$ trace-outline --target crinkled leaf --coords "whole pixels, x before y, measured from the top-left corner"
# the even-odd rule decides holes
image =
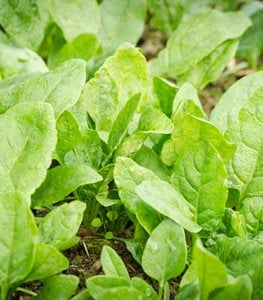
[[[142,259],[142,266],[144,271],[151,277],[155,279],[163,286],[166,280],[177,277],[180,273],[182,273],[185,267],[187,254],[185,236],[184,231],[182,227],[171,220],[165,219],[155,228],[147,241],[143,254]]]
[[[172,166],[183,153],[192,147],[197,143],[202,141],[206,141],[213,145],[219,153],[225,163],[228,163],[232,157],[236,148],[235,145],[228,142],[226,140],[218,128],[211,123],[203,119],[190,115],[186,115],[175,127],[170,140],[165,143],[162,150],[161,156],[164,163],[170,166]]]
[[[58,139],[56,147],[56,153],[58,157],[58,159],[63,165],[64,161],[64,158],[65,154],[74,148],[80,143],[81,139],[81,134],[76,120],[74,117],[69,111],[65,110],[59,117],[57,120],[56,124],[57,132],[57,139]]]
[[[101,253],[101,262],[103,270],[106,276],[121,277],[121,278],[130,279],[129,274],[122,260],[114,250],[108,246],[104,246]]]
[[[144,100],[148,87],[148,75],[145,57],[140,52],[140,51],[129,44],[124,44],[115,52],[114,56],[108,58],[100,69],[95,73],[94,78],[88,81],[83,91],[83,94],[73,110],[78,120],[85,129],[87,122],[87,111],[95,124],[96,131],[103,131],[107,133],[111,131],[112,126],[119,113],[123,108],[128,100],[134,95],[140,92]],[[109,1],[103,1],[104,4]]]
[[[57,68],[47,73],[35,75],[29,78],[29,80],[24,81],[22,85],[16,85],[14,89],[10,89],[8,93],[4,95],[0,104],[0,113],[2,113],[17,103],[28,102],[47,102],[51,104],[57,116],[64,111],[76,103],[80,95],[82,89],[85,83],[86,75],[85,66],[85,62],[81,60],[71,60],[66,62]]]
[[[224,42],[212,52],[207,56],[199,62],[195,66],[185,73],[180,75],[178,78],[179,84],[181,83],[188,82],[194,85],[197,89],[201,90],[209,83],[218,79],[220,75],[224,69],[226,65],[234,56],[238,46],[238,39],[228,40]]]
[[[0,42],[0,77],[5,78],[15,74],[31,74],[37,72],[46,72],[49,70],[41,57],[36,54],[36,53],[29,49],[23,48],[18,48],[14,46]]]
[[[24,281],[24,282],[28,282],[36,280],[42,280],[46,278],[56,274],[68,268],[69,264],[68,259],[63,255],[54,247],[50,245],[42,244],[38,243],[36,249],[36,254],[35,254],[33,266],[29,274]]]
[[[100,19],[99,8],[96,0],[91,0],[87,1],[83,0],[65,0],[61,2],[60,0],[48,0],[47,2],[50,13],[57,24],[62,30],[66,40],[71,41],[76,37],[81,34],[86,33],[97,33],[100,25]]]
[[[262,88],[258,88],[250,98],[246,106],[240,110],[237,122],[232,126],[234,127],[229,126],[226,133],[226,137],[228,141],[237,143],[237,149],[231,162],[229,165],[229,183],[232,188],[239,190],[240,194],[240,201],[241,201],[247,198],[258,197],[263,197],[262,183],[263,169],[263,86]]]
[[[98,33],[98,36],[104,50],[105,54],[109,53],[110,54],[120,45],[125,42],[129,42],[135,45],[140,37],[142,33],[144,27],[144,23],[146,12],[146,0],[104,0],[101,4],[99,9],[102,17],[100,29]]]
[[[33,195],[32,200],[32,206],[42,206],[54,203],[64,199],[68,195],[75,190],[80,186],[97,182],[102,180],[102,177],[93,169],[84,164],[77,163],[69,165],[62,166],[58,166],[49,170],[48,170],[46,179]]]
[[[53,300],[59,297],[60,300],[68,300],[74,293],[78,285],[79,281],[78,277],[77,277],[73,275],[67,275],[61,274],[59,275],[50,277],[45,280],[44,281],[44,286],[39,295],[35,297],[32,297],[32,300]]]
[[[35,254],[35,246],[37,238],[37,228],[35,224],[33,215],[29,208],[28,204],[20,194],[16,193],[8,193],[1,195],[0,204],[0,210],[1,214],[0,221],[0,295],[2,299],[6,299],[8,290],[12,285],[16,285],[26,277],[30,271],[32,267]]]
[[[0,190],[0,194],[4,194],[5,192],[15,190],[23,192],[27,196],[31,195],[44,179],[46,175],[46,171],[51,162],[52,154],[56,145],[56,134],[54,113],[51,106],[45,103],[28,103],[26,106],[22,103],[13,107],[0,116],[0,137],[1,141],[0,154],[0,179],[1,185]]]
[[[233,127],[238,120],[238,115],[241,108],[245,106],[250,96],[254,93],[257,88],[263,85],[263,71],[257,72],[244,77],[236,82],[226,91],[217,104],[215,108],[212,112],[210,119],[214,124],[220,128],[223,133],[227,130],[228,126]]]
[[[188,201],[196,208],[196,219],[198,224],[206,231],[214,231],[220,224],[223,215],[228,192],[227,180],[228,176],[225,165],[216,149],[210,144],[206,142],[200,142],[202,143],[194,144],[192,148],[185,152],[176,165],[173,171],[172,178],[172,182],[176,185],[183,196]]]
[[[196,232],[200,231],[201,227],[195,222],[195,208],[191,204],[187,202],[181,194],[167,182],[160,180],[146,180],[141,183],[137,188],[135,188],[137,195],[147,204],[154,208],[158,212],[163,215],[171,219],[186,229],[191,232]]]
[[[59,250],[65,250],[68,242],[70,240],[74,237],[78,230],[81,223],[83,217],[83,213],[86,207],[85,203],[78,201],[72,201],[74,202],[67,203],[55,208],[44,217],[39,226],[39,241],[42,243],[51,245],[55,247]]]
[[[197,240],[194,247],[193,253],[193,257],[196,271],[199,281],[200,295],[200,300],[204,300],[208,299],[210,292],[217,288],[224,286],[227,282],[227,273],[226,268],[219,258],[204,248],[200,240]]]
[[[1,25],[15,43],[22,47],[37,50],[41,43],[44,38],[46,28],[48,24],[49,20],[49,16],[46,5],[45,1],[38,0],[33,2],[29,0],[24,0],[15,2],[8,0],[2,0],[0,8],[0,15]]]
[[[245,15],[240,12],[223,13],[215,10],[210,10],[193,15],[182,22],[175,32],[171,36],[165,49],[161,51],[157,58],[150,63],[151,73],[156,74],[174,77],[189,71],[199,62],[207,56],[223,43],[227,40],[237,38],[249,27],[250,23],[249,19]]]

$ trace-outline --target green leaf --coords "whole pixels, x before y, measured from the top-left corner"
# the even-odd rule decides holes
[[[185,152],[182,157],[180,157],[173,171],[171,180],[178,188],[178,189],[185,199],[193,205],[196,209],[196,222],[206,231],[214,231],[220,225],[223,214],[228,193],[228,189],[227,180],[228,176],[226,168],[219,154],[213,146],[206,142],[199,142],[201,143],[194,144],[192,148]]]
[[[130,281],[126,278],[118,277],[106,276],[102,275],[99,275],[88,278],[86,281],[86,285],[92,297],[96,299],[108,299],[106,298],[102,298],[110,292],[110,290],[114,289],[117,287],[125,287],[123,286],[129,287],[130,285]]]
[[[185,267],[186,263],[187,254],[185,236],[183,228],[179,225],[169,219],[165,219],[155,228],[147,241],[143,254],[142,259],[142,266],[144,271],[151,277],[155,279],[159,282],[162,287],[166,281],[172,278],[176,278],[180,274],[182,273]]]
[[[172,113],[172,109],[174,98],[178,89],[174,84],[160,77],[156,76],[154,77],[153,78],[153,89],[159,101],[161,110],[164,113],[169,117],[170,117]]]
[[[98,33],[98,36],[104,50],[105,54],[109,53],[110,54],[121,44],[125,42],[129,42],[135,45],[139,39],[143,31],[144,27],[144,22],[146,14],[146,0],[104,0],[100,5],[100,13],[102,17],[101,22],[100,29]],[[127,11],[128,13],[128,17],[126,17]]]
[[[63,255],[54,247],[50,245],[42,244],[38,243],[36,248],[36,252],[33,266],[29,274],[24,281],[24,282],[28,282],[36,280],[42,280],[46,278],[56,274],[68,268],[69,263],[67,258]]]
[[[229,179],[230,187],[236,189],[240,192],[240,196],[239,201],[242,202],[245,198],[262,197],[263,195],[262,186],[263,164],[263,86],[262,88],[258,88],[250,98],[246,106],[240,110],[237,123],[229,126],[226,133],[226,137],[228,141],[237,143],[237,149],[229,166]]]
[[[179,157],[183,155],[183,153],[194,146],[197,142],[205,141],[213,145],[214,147],[219,153],[225,163],[228,163],[232,157],[236,148],[235,145],[228,142],[226,140],[222,134],[219,129],[209,122],[203,119],[190,115],[186,115],[175,127],[170,140],[166,141],[163,147],[161,155],[162,160],[166,165],[171,166],[175,164]]]
[[[237,237],[231,238],[224,238],[218,241],[216,247],[215,252],[219,257],[221,261],[225,264],[229,271],[231,275],[236,276],[246,274],[254,269],[258,267],[263,267],[262,259],[263,251],[263,245],[262,245],[255,241],[243,238]]]
[[[100,169],[99,168],[104,160],[106,155],[104,152],[107,152],[107,150],[104,143],[100,138],[98,134],[95,130],[89,129],[87,129],[81,132],[81,140],[79,144],[74,148],[74,153],[77,159],[87,164],[96,169]]]
[[[39,241],[42,243],[54,246],[59,250],[63,250],[67,249],[67,243],[74,237],[78,230],[81,223],[83,217],[83,213],[86,207],[85,203],[78,201],[74,201],[72,202],[63,204],[55,208],[44,217],[39,226]]]
[[[74,148],[80,143],[81,139],[81,134],[76,120],[72,114],[68,111],[66,109],[59,117],[56,122],[57,136],[56,154],[57,154],[59,162],[64,163],[64,160],[65,154]]]
[[[9,287],[17,285],[26,277],[30,271],[32,267],[35,254],[35,246],[37,238],[37,228],[35,224],[33,215],[29,208],[29,207],[24,198],[19,193],[13,192],[15,193],[8,193],[1,195],[0,204],[0,284],[0,299],[7,299],[10,292]]]
[[[221,98],[213,110],[211,114],[210,119],[216,126],[220,128],[224,134],[228,126],[233,127],[238,120],[238,115],[241,108],[245,106],[249,98],[255,91],[258,87],[262,86],[263,78],[263,71],[257,72],[244,77],[233,84],[225,93]]]
[[[55,66],[59,65],[64,62],[71,59],[82,59],[87,62],[89,60],[97,53],[99,47],[99,43],[97,37],[93,34],[87,33],[83,33],[74,38],[71,42],[64,44],[58,52],[53,58],[48,60],[48,65],[50,68],[54,68]]]
[[[49,170],[48,170],[46,179],[42,184],[35,192],[32,197],[32,206],[43,206],[54,203],[64,199],[68,195],[75,190],[80,186],[88,184],[95,183],[102,180],[102,177],[93,169],[84,164],[75,163],[77,164],[73,164],[64,166],[58,166]]]
[[[71,60],[66,62],[57,68],[49,72],[42,74],[37,74],[20,84],[9,90],[9,91],[3,98],[0,105],[0,113],[2,113],[11,107],[18,103],[27,102],[47,102],[51,104],[57,116],[76,103],[80,95],[82,89],[85,83],[86,75],[85,66],[85,62],[81,60]]]
[[[74,112],[79,122],[85,129],[87,123],[86,118],[88,113],[94,122],[96,130],[105,132],[108,134],[111,130],[113,124],[118,115],[125,105],[128,100],[135,94],[140,93],[142,97],[140,106],[143,106],[145,101],[149,83],[148,80],[148,72],[145,58],[140,52],[140,51],[129,44],[124,44],[119,47],[113,56],[108,58],[100,69],[95,73],[94,78],[88,81],[83,91],[82,95],[77,104],[74,108]],[[111,8],[114,7],[111,0],[110,2]],[[108,11],[106,14],[112,18]],[[103,3],[109,2],[110,1],[103,1]],[[127,33],[125,30],[125,36]],[[120,1],[124,3],[125,1]]]
[[[149,298],[142,292],[134,288],[122,286],[120,287],[113,288],[107,291],[107,293],[102,294],[99,299],[102,300],[124,300],[122,299],[129,300],[139,299],[142,300],[149,300]]]
[[[247,275],[243,275],[234,279],[227,283],[227,285],[221,288],[219,288],[213,291],[210,295],[208,299],[219,300],[231,299],[236,300],[249,300],[254,298],[251,298],[253,289],[252,284],[248,276]]]
[[[18,48],[14,46],[0,42],[0,77],[5,78],[15,74],[31,74],[37,72],[47,72],[48,68],[40,56],[39,56],[34,52],[29,49],[23,48]]]
[[[194,207],[184,199],[182,195],[174,188],[167,182],[160,180],[146,180],[141,183],[135,190],[139,197],[147,204],[154,208],[158,212],[163,215],[171,219],[186,229],[191,232],[197,232],[201,229],[199,225],[194,222],[196,213]]]
[[[118,188],[118,192],[121,199],[125,207],[127,207],[129,211],[135,214],[135,210],[136,204],[140,200],[138,196],[135,191],[136,187],[140,184],[145,180],[156,180],[159,178],[149,170],[145,168],[141,167],[132,160],[128,158],[122,157],[118,157],[115,164],[114,171],[114,180]]]
[[[122,260],[114,250],[108,246],[104,246],[101,253],[101,262],[103,270],[106,276],[119,277],[124,278],[129,280],[130,279],[129,274]]]
[[[239,37],[250,25],[250,21],[246,16],[239,12],[224,13],[214,10],[204,11],[191,16],[181,23],[177,30],[173,33],[168,41],[166,48],[160,52],[157,59],[151,60],[150,67],[152,75],[158,74],[172,77],[181,75],[189,71],[218,47],[225,41]]]
[[[133,277],[130,282],[132,288],[134,288],[141,292],[148,298],[145,299],[153,300],[157,300],[159,299],[157,294],[156,293],[156,292],[151,285],[141,278],[137,277]]]
[[[49,11],[57,25],[62,29],[64,36],[67,41],[72,41],[76,37],[81,34],[86,33],[97,33],[100,25],[100,19],[99,8],[96,0],[89,0],[88,2],[84,0],[67,0],[62,2],[58,0],[47,0]]]
[[[151,24],[156,28],[162,31],[168,35],[168,36],[172,34],[172,32],[176,29],[180,22],[183,16],[184,12],[184,8],[183,4],[181,0],[170,0],[166,1],[150,0],[148,5],[150,11],[153,16],[151,19]]]
[[[255,197],[251,198],[248,198],[243,201],[240,209],[240,213],[244,216],[246,224],[247,231],[252,235],[256,235],[261,232],[263,232],[263,204],[262,197]]]
[[[32,297],[32,300],[52,300],[56,299],[63,300],[68,300],[74,293],[78,285],[79,281],[79,280],[76,276],[72,275],[65,275],[61,274],[56,276],[51,277],[44,280],[44,286],[39,295],[35,297]]]
[[[0,137],[1,141],[0,154],[0,180],[1,184],[0,191],[0,195],[4,194],[8,191],[16,190],[22,192],[27,196],[31,195],[44,179],[46,175],[46,170],[51,163],[51,159],[56,143],[56,134],[54,113],[50,105],[45,103],[28,103],[27,105],[19,104],[11,108],[5,113],[0,116]]]
[[[151,132],[155,133],[168,134],[172,133],[173,129],[173,125],[170,119],[164,114],[159,110],[154,108],[147,108],[143,113],[139,121],[138,128],[139,131]]]
[[[46,28],[48,24],[49,20],[49,16],[45,2],[46,1],[36,1],[24,0],[16,2],[15,3],[9,0],[2,0],[0,8],[0,15],[1,25],[14,42],[24,48],[29,48],[35,50],[37,50],[41,43],[44,38]]]
[[[240,40],[240,43],[237,54],[238,57],[245,58],[249,59],[252,64],[252,67],[256,67],[257,65],[258,60],[263,49],[263,30],[262,32],[263,24],[263,10],[261,7],[261,9],[257,11],[253,14],[250,16],[251,22],[252,20],[252,25],[242,36]],[[252,60],[255,59],[255,62]]]
[[[84,290],[72,298],[70,299],[73,300],[91,300],[93,299],[88,290],[86,289]]]
[[[203,89],[207,84],[218,79],[220,75],[223,71],[225,67],[234,56],[238,46],[238,42],[237,38],[232,40],[228,40],[224,42],[212,52],[207,56],[199,62],[190,70],[183,74],[178,77],[178,84],[185,83],[183,82],[188,82],[192,84],[199,90]]]
[[[201,241],[197,240],[194,247],[193,254],[194,262],[196,270],[197,275],[199,280],[200,296],[200,300],[204,300],[208,299],[210,292],[217,288],[224,286],[227,282],[227,275],[226,268],[219,258],[205,249],[202,245]]]
[[[128,129],[128,127],[134,116],[136,110],[138,106],[140,99],[140,94],[135,94],[137,95],[132,96],[126,103],[125,105],[119,113],[114,122],[112,125],[112,128],[110,132],[108,142],[108,146],[111,151],[113,151],[120,145],[126,134]]]

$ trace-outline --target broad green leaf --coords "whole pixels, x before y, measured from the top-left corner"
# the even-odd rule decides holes
[[[246,222],[244,216],[238,211],[234,211],[233,209],[229,208],[225,208],[224,214],[222,220],[220,231],[224,232],[228,237],[240,236],[241,237],[246,237],[247,233],[246,226]]]
[[[228,176],[226,168],[219,154],[213,146],[205,141],[194,145],[180,157],[173,171],[171,182],[175,184],[175,185],[186,200],[192,204],[196,209],[196,222],[206,231],[214,231],[220,225],[223,214],[228,193],[228,189],[227,180]]]
[[[252,291],[253,289],[251,281],[247,275],[243,275],[232,280],[226,284],[226,286],[217,289],[213,291],[210,295],[208,299],[213,300],[223,300],[227,299],[240,300],[250,300],[252,295]]]
[[[174,120],[176,115],[183,110],[181,109],[188,100],[192,100],[196,106],[200,108],[201,114],[196,116],[198,116],[202,117],[206,114],[203,111],[201,103],[198,96],[198,93],[195,87],[191,84],[187,82],[183,84],[178,91],[175,96],[173,103],[172,111],[174,115],[173,116],[173,120]],[[191,112],[189,111],[189,113],[193,113]],[[184,110],[183,113],[185,114]]]
[[[0,195],[4,194],[8,191],[16,190],[22,192],[27,196],[31,195],[44,179],[46,175],[46,171],[51,162],[52,154],[56,145],[56,134],[54,113],[51,106],[45,103],[29,103],[25,105],[22,103],[11,108],[5,113],[0,116],[0,138],[1,142],[0,153],[0,180],[1,184],[0,191]]]
[[[37,228],[35,224],[33,215],[29,208],[28,204],[20,194],[15,192],[13,193],[8,193],[1,195],[0,202],[0,282],[0,299],[7,299],[9,292],[9,288],[18,284],[28,275],[32,267],[35,254],[35,246],[37,238]]]
[[[96,169],[98,170],[105,158],[105,146],[103,142],[100,138],[97,132],[97,131],[91,129],[87,129],[81,132],[81,140],[79,144],[74,148],[74,153],[77,159],[83,162]]]
[[[240,43],[237,54],[238,57],[244,58],[244,57],[248,59],[252,67],[256,67],[257,65],[258,60],[263,49],[263,29],[262,31],[263,25],[263,7],[261,7],[261,9],[257,11],[253,14],[250,16],[251,22],[252,20],[252,25],[242,36],[240,40]]]
[[[41,43],[44,38],[46,28],[48,24],[49,20],[49,16],[46,5],[45,1],[37,0],[33,2],[29,0],[24,0],[15,2],[8,0],[2,0],[0,7],[0,22],[5,31],[11,38],[14,42],[24,48],[29,48],[35,50],[37,50]]]
[[[84,290],[72,298],[70,299],[73,300],[91,300],[93,299],[88,290],[86,289]]]
[[[104,295],[108,295],[109,291],[117,287],[122,287],[124,286],[129,287],[130,283],[128,279],[126,278],[109,276],[99,275],[88,278],[86,281],[86,285],[92,297],[96,299],[106,299],[108,298],[103,298]]]
[[[220,259],[226,266],[231,275],[236,276],[246,274],[254,269],[258,267],[262,268],[263,266],[262,260],[263,250],[263,245],[255,241],[243,238],[237,237],[231,238],[223,238],[217,242],[217,246],[215,252],[219,257]]]
[[[237,189],[240,193],[240,202],[246,198],[263,197],[262,188],[263,162],[263,86],[262,88],[258,88],[250,98],[246,106],[240,110],[237,122],[233,126],[229,126],[226,133],[226,137],[228,141],[237,143],[237,149],[231,162],[229,165],[229,183],[231,188]]]
[[[50,60],[48,61],[48,65],[50,68],[54,68],[55,66],[59,65],[64,62],[71,59],[82,59],[87,62],[89,60],[95,55],[98,50],[99,46],[99,43],[96,36],[94,34],[84,33],[79,35],[70,42],[63,45],[56,55]]]
[[[45,280],[44,281],[44,286],[39,295],[30,299],[35,300],[52,300],[56,299],[63,300],[68,300],[74,293],[78,285],[79,281],[78,277],[77,277],[73,275],[67,275],[61,274],[59,275],[50,277]]]
[[[32,197],[32,206],[44,206],[50,204],[55,203],[64,199],[68,195],[75,190],[80,186],[88,184],[95,183],[102,180],[102,177],[93,169],[84,164],[77,163],[69,165],[62,166],[58,166],[49,170],[48,170],[46,179],[42,184],[35,192]]]
[[[101,262],[103,270],[106,276],[121,277],[129,280],[130,278],[127,270],[122,260],[114,250],[108,246],[104,246],[101,253]]]
[[[28,282],[36,280],[42,280],[46,278],[56,274],[68,268],[69,263],[67,258],[63,255],[54,247],[53,246],[39,243],[36,248],[36,252],[35,254],[33,266],[29,274],[24,281],[24,282]]]
[[[175,127],[170,140],[166,141],[163,147],[161,155],[162,161],[169,166],[172,166],[184,152],[193,147],[197,142],[205,141],[213,145],[214,147],[219,153],[225,163],[229,162],[233,155],[235,150],[235,145],[230,143],[226,141],[219,129],[209,122],[203,119],[190,115],[186,115]]]
[[[147,298],[145,299],[153,300],[157,300],[159,299],[157,294],[156,292],[151,285],[141,278],[137,277],[133,277],[130,282],[132,288],[134,288],[138,290],[144,294]]]
[[[168,35],[168,36],[172,34],[172,32],[176,29],[180,22],[183,16],[184,12],[184,10],[183,1],[179,0],[173,1],[175,0],[166,0],[162,1],[156,0],[150,0],[148,5],[150,11],[153,16],[151,20],[151,24],[156,28],[162,31]]]
[[[165,219],[155,228],[147,241],[143,254],[142,259],[142,266],[144,271],[151,277],[157,280],[162,288],[166,281],[172,278],[176,278],[180,274],[182,273],[185,267],[187,255],[185,235],[182,227],[171,220]]]
[[[147,108],[143,113],[139,121],[138,128],[139,131],[151,132],[155,133],[168,134],[172,133],[173,129],[173,125],[170,119],[164,114],[159,110],[154,108]]]
[[[122,157],[118,157],[115,164],[114,171],[114,180],[118,188],[118,192],[121,199],[125,207],[127,207],[129,211],[135,214],[135,210],[136,204],[140,200],[138,196],[135,191],[136,187],[140,184],[145,180],[156,180],[159,178],[149,170],[138,165],[132,160],[128,158]]]
[[[85,128],[87,123],[86,119],[87,111],[94,122],[96,130],[109,133],[116,118],[127,102],[132,96],[138,93],[141,93],[142,99],[140,105],[141,106],[145,103],[148,86],[148,74],[145,57],[140,52],[140,51],[129,44],[124,44],[119,47],[113,56],[108,58],[99,70],[95,73],[94,78],[88,81],[78,102],[74,108],[74,112],[79,122]],[[113,7],[111,0],[110,2],[111,7]],[[104,4],[109,1],[103,1]],[[107,15],[111,17],[108,11]]]
[[[253,285],[253,288],[252,299],[258,300],[262,299],[263,295],[263,289],[262,285],[263,279],[263,270],[262,265],[257,265],[259,266],[254,267],[252,271],[250,271],[249,275]]]
[[[193,15],[182,22],[175,32],[171,36],[168,41],[166,48],[160,52],[157,59],[151,60],[150,67],[152,75],[158,74],[172,77],[184,74],[189,71],[218,47],[225,41],[239,37],[250,25],[250,21],[246,16],[239,12],[224,13],[214,10],[210,10]]]
[[[180,75],[178,78],[179,84],[181,83],[188,82],[192,84],[199,90],[203,89],[207,84],[218,79],[227,64],[234,56],[238,46],[238,39],[228,40],[224,42],[212,52],[202,60],[195,66],[185,73]]]
[[[66,62],[57,68],[49,72],[42,74],[37,74],[31,77],[20,85],[15,86],[14,89],[10,89],[8,93],[4,95],[0,104],[0,113],[2,113],[17,103],[28,102],[47,102],[51,104],[55,112],[56,116],[76,103],[80,95],[82,89],[85,83],[86,75],[85,66],[85,62],[81,60],[71,60]]]
[[[263,86],[263,71],[257,72],[244,77],[233,84],[225,93],[221,98],[217,104],[214,110],[212,111],[210,119],[214,124],[220,128],[223,133],[227,130],[228,126],[233,126],[238,120],[238,115],[241,108],[245,106],[249,98],[255,91],[258,87]]]
[[[132,287],[128,287],[123,286],[119,287],[113,288],[107,291],[107,293],[102,294],[99,299],[102,300],[124,300],[122,299],[129,300],[139,299],[142,300],[149,300],[149,298],[142,292]]]
[[[208,299],[210,292],[217,288],[224,286],[227,282],[227,275],[226,268],[219,258],[204,248],[200,240],[197,240],[194,247],[193,253],[193,257],[197,275],[198,275],[200,292],[200,300],[204,300]]]
[[[195,208],[191,204],[187,202],[181,194],[167,182],[160,180],[145,180],[135,189],[138,196],[147,204],[154,208],[158,212],[163,215],[171,219],[186,229],[191,232],[196,232],[200,231],[201,227],[195,222]]]
[[[187,299],[196,300],[200,300],[200,294],[199,287],[197,282],[193,282],[186,285],[179,289],[179,290],[174,299],[175,300],[183,300]]]
[[[138,151],[134,157],[135,162],[136,162],[141,166],[148,169],[158,176],[161,179],[169,182],[170,180],[170,171],[162,162],[159,156],[151,149],[143,145],[139,151]]]
[[[134,116],[136,110],[138,106],[140,99],[140,94],[135,94],[137,95],[132,96],[126,103],[125,105],[119,113],[112,125],[112,128],[109,135],[108,144],[110,151],[114,151],[121,143],[127,133],[128,127]]]
[[[84,211],[86,207],[85,203],[78,201],[74,201],[59,206],[55,208],[44,217],[39,226],[39,239],[40,243],[51,245],[55,247],[59,250],[63,250],[67,249],[67,243],[74,237],[78,230],[82,220]]]
[[[160,77],[156,76],[154,77],[153,78],[153,89],[159,101],[162,112],[166,114],[169,118],[171,116],[174,98],[178,89],[173,83],[166,80]]]
[[[247,230],[250,234],[254,236],[261,232],[263,232],[263,204],[262,197],[255,197],[251,198],[248,198],[243,201],[240,209],[240,213],[244,216],[246,224]]]
[[[81,34],[86,33],[97,33],[100,25],[100,19],[99,8],[96,0],[91,0],[87,1],[83,0],[66,0],[62,1],[56,0],[48,0],[47,2],[50,13],[57,25],[62,29],[64,36],[67,41],[72,41],[76,37]]]
[[[101,22],[100,29],[98,33],[98,36],[104,50],[105,54],[109,53],[110,54],[120,45],[125,42],[129,42],[135,45],[139,39],[143,31],[144,27],[144,22],[146,14],[146,0],[104,0],[100,5]]]
[[[0,42],[0,78],[5,78],[15,74],[32,74],[36,72],[46,72],[49,70],[41,57],[36,54],[36,53],[29,49],[23,48],[18,48],[14,46]]]
[[[57,139],[56,152],[59,162],[63,165],[64,161],[65,154],[74,148],[80,143],[81,139],[81,134],[76,120],[72,114],[69,111],[65,110],[59,117],[57,120],[56,124],[57,134]]]

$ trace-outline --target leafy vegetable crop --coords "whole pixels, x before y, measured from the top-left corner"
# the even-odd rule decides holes
[[[262,35],[262,3],[245,4],[239,12],[239,1],[203,1],[199,8],[197,1],[118,0],[88,1],[25,0],[19,1],[1,0],[0,5],[0,231],[0,300],[10,300],[17,291],[27,292],[32,300],[135,299],[189,299],[200,300],[239,299],[263,299],[263,71],[255,72],[237,81],[223,95],[209,116],[205,112],[199,99],[199,93],[205,86],[219,78],[227,63],[237,55],[245,59],[256,69],[263,48],[258,37]],[[80,239],[77,235],[80,226],[87,228],[93,233],[105,234],[105,238],[124,241],[128,250],[150,280],[131,275],[118,253],[107,245],[103,246],[100,260],[104,274],[85,278],[86,288],[81,291],[77,289],[80,278],[66,273],[70,263],[64,251],[79,243]],[[153,59],[148,62],[140,49],[135,47],[143,31],[147,13],[151,16],[149,23],[166,34],[168,45]],[[30,282],[41,282],[41,288],[36,292],[30,291]],[[179,286],[174,297],[169,288],[175,279]],[[122,237],[126,228],[132,233],[132,238]],[[207,8],[213,4],[217,9]]]

